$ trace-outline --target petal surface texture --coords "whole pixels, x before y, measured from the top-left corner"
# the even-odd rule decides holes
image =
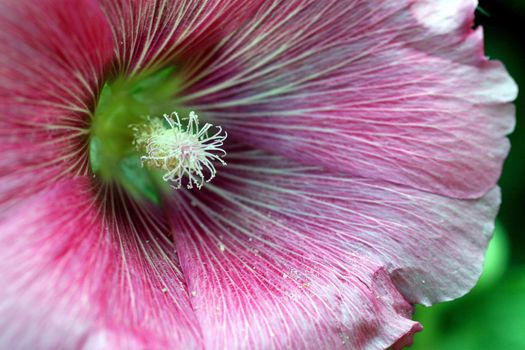
[[[119,192],[93,194],[89,180],[62,181],[53,188],[42,192],[12,210],[7,219],[0,222],[0,286],[0,344],[7,349],[183,349],[200,348],[199,332],[177,262],[174,245],[167,235],[167,227],[149,212],[120,197]],[[106,199],[101,206],[98,202],[101,198]]]
[[[496,183],[509,148],[506,136],[514,126],[514,107],[507,103],[516,97],[517,87],[500,63],[489,61],[483,56],[482,29],[471,30],[476,1],[466,0],[442,1],[358,1],[270,0],[264,5],[240,31],[224,40],[202,58],[208,65],[200,64],[188,86],[183,100],[197,110],[206,111],[244,142],[290,157],[301,162],[364,177],[390,181],[424,190],[460,198],[476,198],[488,192]]]
[[[112,57],[112,46],[110,29],[96,3],[90,0],[68,1],[62,0],[33,2],[23,1],[1,1],[0,6],[0,50],[1,54],[0,77],[0,165],[1,186],[0,191],[0,213],[20,200],[63,178],[88,174],[87,128],[92,109],[96,102],[97,90],[101,87],[104,68]]]
[[[346,177],[310,169],[259,151],[229,152],[229,164],[216,181],[201,192],[183,191],[184,196],[177,196],[172,218],[175,238],[182,267],[207,346],[212,349],[234,348],[275,349],[287,348],[302,349],[385,349],[404,335],[413,333],[419,326],[410,320],[412,308],[408,302],[428,304],[457,297],[467,292],[479,277],[485,248],[492,231],[494,217],[499,201],[499,191],[495,189],[479,200],[452,199],[380,181]]]
[[[113,32],[116,58],[115,67],[119,72],[131,74],[177,60],[192,60],[192,54],[209,48],[233,31],[238,30],[243,19],[249,18],[263,0],[190,0],[186,1],[174,0],[100,0],[102,10],[106,14]]]

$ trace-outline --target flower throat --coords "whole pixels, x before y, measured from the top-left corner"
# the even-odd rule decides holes
[[[91,168],[95,178],[105,182],[116,183],[137,199],[146,199],[158,205],[162,194],[171,188],[178,189],[184,186],[188,188],[200,188],[214,177],[216,173],[215,164],[226,165],[222,158],[226,153],[221,148],[226,137],[221,128],[207,123],[200,125],[198,115],[177,103],[175,96],[181,82],[173,73],[175,68],[167,68],[156,72],[129,78],[121,77],[105,83],[96,108],[90,130],[89,148]]]

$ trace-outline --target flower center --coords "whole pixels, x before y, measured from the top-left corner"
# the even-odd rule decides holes
[[[143,73],[133,77],[119,77],[105,83],[99,97],[91,123],[89,145],[91,169],[95,178],[99,181],[118,184],[134,197],[160,204],[163,192],[182,186],[201,188],[204,183],[212,179],[216,173],[214,162],[224,164],[221,158],[225,153],[220,147],[226,137],[219,126],[212,136],[207,135],[213,125],[207,123],[200,127],[197,115],[180,105],[176,97],[181,81],[174,73],[174,68],[167,68],[159,71]],[[163,113],[176,111],[189,117],[180,119],[177,113],[173,113],[169,116]]]
[[[212,125],[207,123],[200,129],[197,113],[190,111],[188,118],[181,119],[187,123],[185,128],[176,112],[170,115],[164,114],[165,123],[159,118],[148,118],[146,123],[131,126],[134,133],[134,143],[138,151],[147,154],[140,158],[148,167],[164,171],[163,180],[169,182],[173,188],[177,189],[181,188],[183,180],[186,180],[186,185],[190,190],[194,186],[201,188],[205,182],[209,182],[215,176],[216,172],[214,161],[227,165],[221,158],[226,152],[221,147],[228,134],[222,135],[222,127],[216,127],[217,131],[210,137],[208,132]]]

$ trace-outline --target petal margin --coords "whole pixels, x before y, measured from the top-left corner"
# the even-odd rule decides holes
[[[467,292],[478,279],[487,243],[492,233],[494,217],[500,202],[497,188],[480,200],[457,200],[381,181],[327,174],[259,151],[239,150],[228,153],[229,165],[202,191],[180,191],[181,195],[174,196],[173,230],[183,273],[192,296],[192,305],[199,318],[206,346],[212,349],[230,348],[271,349],[289,348],[298,349],[385,349],[397,342],[398,347],[410,343],[413,333],[422,328],[411,320],[412,303],[428,304],[457,297]]]
[[[471,30],[475,0],[436,1],[356,1],[344,0],[318,1],[301,0],[287,1],[272,0],[266,3],[247,25],[217,46],[215,56],[209,54],[207,65],[188,81],[182,101],[212,119],[241,141],[294,159],[301,162],[364,177],[390,181],[457,198],[477,198],[488,192],[496,183],[509,148],[506,136],[514,127],[514,107],[508,103],[517,96],[516,85],[500,63],[489,61],[483,56],[483,37],[481,29]]]
[[[28,200],[0,223],[0,344],[2,349],[189,349],[202,348],[199,330],[189,303],[189,297],[181,275],[172,241],[166,236],[167,228],[152,212],[119,198],[118,191],[114,195],[98,193],[106,199],[100,206],[88,180],[80,179],[62,182]]]

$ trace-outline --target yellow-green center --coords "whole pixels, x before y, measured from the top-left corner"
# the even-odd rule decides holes
[[[176,110],[185,114],[190,112],[178,104],[175,97],[180,85],[180,81],[174,73],[174,68],[168,68],[152,73],[145,73],[131,78],[125,77],[119,77],[106,83],[101,92],[91,125],[90,134],[90,163],[94,176],[101,181],[117,183],[133,196],[140,199],[147,199],[159,205],[161,192],[170,187],[162,180],[163,174],[160,170],[149,167],[143,167],[139,150],[134,145],[134,133],[130,126],[144,123],[146,116],[161,116],[165,113]]]

